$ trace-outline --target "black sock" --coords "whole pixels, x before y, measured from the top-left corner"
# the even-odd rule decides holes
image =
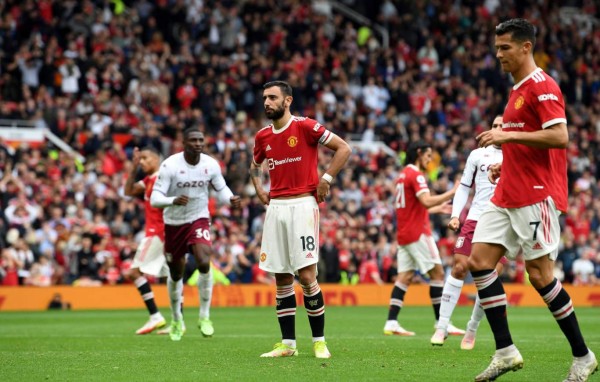
[[[155,302],[153,293],[150,285],[145,277],[141,276],[134,281],[134,283],[143,299],[148,310],[151,315],[157,313],[158,309]]]
[[[430,297],[434,311],[435,319],[437,322],[439,319],[439,315],[443,291],[444,281],[439,281],[431,280],[430,283],[430,289],[429,291]]]
[[[325,315],[325,308],[323,296],[317,281],[314,282],[306,286],[302,286],[304,297],[304,303],[307,313],[313,337],[324,337]]]
[[[295,340],[295,327],[296,299],[293,284],[285,286],[277,286],[276,297],[276,310],[282,336],[282,340]]]
[[[473,278],[478,290],[480,301],[494,335],[497,350],[507,347],[513,344],[510,332],[508,326],[506,306],[507,302],[505,292],[495,269],[490,270],[485,270],[472,272]]]
[[[560,282],[555,278],[549,285],[537,290],[540,295],[544,300],[570,344],[573,356],[578,357],[584,356],[589,352],[581,333],[580,329],[570,297]]]
[[[389,308],[388,316],[388,320],[396,320],[403,305],[403,300],[408,287],[407,285],[403,284],[398,281],[396,281],[392,291]]]

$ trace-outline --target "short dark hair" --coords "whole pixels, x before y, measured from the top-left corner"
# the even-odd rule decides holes
[[[293,96],[293,94],[292,87],[287,82],[278,80],[274,81],[268,82],[263,85],[263,89],[267,89],[275,86],[279,87],[281,91],[284,96]]]
[[[500,36],[509,33],[511,34],[511,39],[518,42],[522,43],[526,41],[530,41],[534,47],[535,46],[536,40],[535,33],[536,35],[536,30],[534,26],[528,21],[524,19],[519,18],[515,18],[503,22],[496,26],[495,35]]]
[[[158,156],[162,155],[161,154],[159,150],[154,146],[149,145],[144,147],[139,151],[148,151],[153,153]]]
[[[189,135],[190,134],[194,132],[198,132],[204,134],[198,127],[192,127],[188,128],[183,131],[183,135],[184,139],[187,139]]]
[[[414,163],[418,157],[419,152],[422,152],[427,149],[432,147],[432,145],[422,140],[417,140],[419,141],[412,142],[408,147],[404,163],[405,166],[410,164],[414,164]]]

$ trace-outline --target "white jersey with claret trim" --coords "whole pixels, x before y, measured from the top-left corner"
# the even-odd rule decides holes
[[[221,168],[217,160],[205,154],[201,154],[199,163],[195,165],[187,163],[182,152],[169,156],[161,165],[157,179],[154,185],[153,192],[159,192],[168,197],[177,197],[185,194],[190,198],[187,206],[172,205],[164,208],[163,215],[165,224],[172,225],[181,225],[195,221],[201,218],[210,218],[208,206],[209,194],[211,185],[218,192],[227,186],[225,180],[222,175]]]
[[[486,209],[490,200],[494,193],[496,186],[489,181],[488,176],[488,171],[491,165],[502,162],[503,159],[502,150],[493,146],[489,146],[485,148],[479,148],[471,152],[467,160],[463,174],[460,183],[465,186],[471,188],[475,187],[475,192],[467,218],[467,220],[473,220],[477,221],[482,212]]]

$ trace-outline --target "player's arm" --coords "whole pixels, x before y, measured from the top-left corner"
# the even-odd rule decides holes
[[[451,200],[455,194],[457,187],[458,189],[459,183],[455,181],[453,188],[441,194],[436,195],[432,195],[428,190],[417,195],[418,199],[422,205],[429,209],[429,208],[437,206],[442,204],[447,201]]]
[[[128,178],[124,186],[124,194],[128,196],[140,196],[144,194],[145,188],[143,182],[135,182],[135,179],[140,160],[140,153],[138,147],[135,147],[133,152],[132,161],[132,167]]]
[[[263,173],[262,168],[262,162],[258,163],[253,159],[250,166],[250,176],[258,197],[264,205],[268,205],[270,201],[270,197],[268,192],[264,190],[262,182]]]
[[[320,179],[317,189],[317,201],[322,202],[329,193],[330,185],[347,161],[352,151],[348,143],[335,134],[330,132],[330,138],[322,144],[335,152],[330,164],[325,172]]]
[[[211,184],[217,193],[217,198],[220,203],[228,204],[234,208],[239,208],[241,204],[241,200],[240,196],[234,194],[228,186],[222,174],[219,166],[215,166],[215,174],[211,180]]]
[[[498,129],[494,129],[486,131],[477,136],[480,147],[486,147],[493,144],[498,145],[505,143],[517,143],[536,148],[544,149],[555,148],[566,148],[569,140],[566,123],[560,122],[536,131],[530,132],[517,131],[503,132]]]
[[[451,218],[447,227],[455,231],[459,230],[460,223],[459,218],[462,211],[466,205],[472,186],[473,188],[474,181],[477,171],[477,167],[476,152],[472,152],[467,159],[460,182],[453,199],[452,203]]]
[[[159,173],[151,194],[150,202],[153,207],[158,208],[165,208],[174,205],[187,205],[189,198],[185,195],[177,196],[179,197],[167,196],[171,181],[170,171],[164,162],[160,168]]]

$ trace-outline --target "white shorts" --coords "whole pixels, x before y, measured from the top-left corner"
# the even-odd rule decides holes
[[[525,260],[532,260],[548,254],[553,261],[557,257],[560,238],[560,230],[559,217],[561,212],[557,210],[552,198],[548,197],[545,201],[519,208],[503,208],[490,203],[488,208],[481,215],[475,230],[472,242],[492,243],[504,246],[507,250],[506,257],[514,259],[522,247]]]
[[[438,249],[432,236],[428,235],[422,234],[417,241],[406,245],[399,245],[397,253],[397,270],[399,273],[417,270],[424,274],[428,273],[437,264],[442,264]]]
[[[169,274],[169,270],[164,253],[164,245],[161,239],[157,236],[152,236],[148,237],[144,237],[140,243],[137,250],[132,263],[131,268],[139,268],[140,272],[158,277],[164,277]]]
[[[267,209],[263,230],[259,268],[268,272],[294,274],[297,270],[318,262],[319,254],[319,209],[315,197],[310,196],[292,199],[272,199]]]

